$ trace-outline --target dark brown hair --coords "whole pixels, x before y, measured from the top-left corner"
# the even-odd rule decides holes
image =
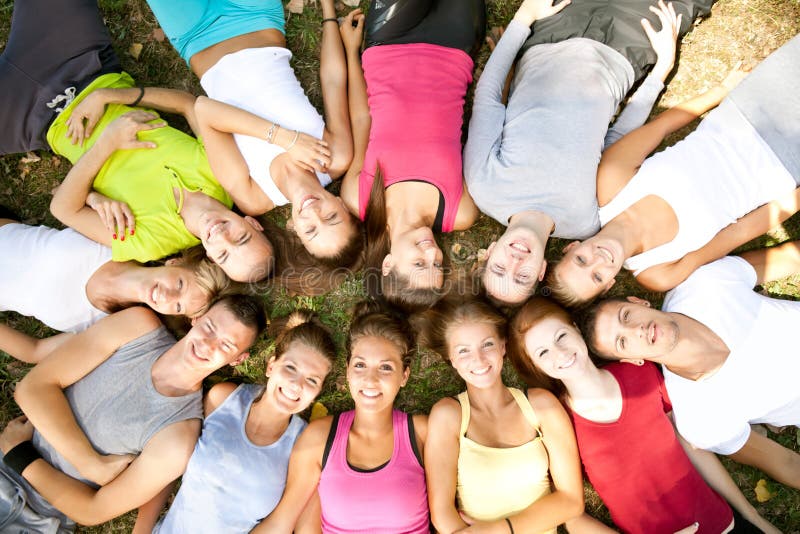
[[[527,301],[512,319],[509,338],[508,351],[511,360],[518,372],[529,386],[546,388],[562,400],[566,393],[566,388],[562,382],[549,376],[534,365],[525,347],[525,335],[530,329],[535,327],[545,319],[554,318],[562,321],[568,324],[572,324],[572,319],[566,310],[548,298],[536,296]]]
[[[275,347],[274,357],[279,360],[294,342],[299,342],[318,352],[330,362],[332,367],[335,363],[337,355],[336,346],[329,330],[321,322],[317,315],[308,309],[298,309],[287,316],[273,320],[269,327],[269,335],[275,338]]]
[[[387,225],[387,214],[384,183],[382,171],[378,165],[376,169],[365,214],[366,247],[365,262],[365,285],[367,293],[371,298],[384,301],[409,313],[427,308],[436,303],[442,295],[442,290],[438,288],[411,288],[409,278],[392,269],[385,277],[382,272],[383,259],[390,253],[391,243]]]
[[[348,275],[360,269],[363,261],[364,238],[359,226],[350,242],[335,258],[321,259],[314,256],[305,248],[295,233],[278,225],[266,217],[261,216],[259,221],[274,247],[276,263],[273,277],[267,282],[266,287],[275,286],[283,287],[291,294],[314,296],[321,295],[340,285]],[[257,291],[262,288],[256,287]]]
[[[604,307],[613,303],[628,303],[627,299],[623,297],[614,297],[605,299],[599,301],[581,311],[578,315],[578,325],[580,330],[589,350],[600,358],[609,359],[611,356],[598,350],[598,346],[596,332],[596,327],[597,317]]]
[[[347,349],[347,362],[349,362],[354,344],[361,339],[367,337],[378,337],[386,339],[395,345],[400,352],[404,369],[410,367],[413,360],[415,348],[414,338],[408,321],[396,311],[373,300],[364,300],[355,305],[352,314],[352,318],[346,343]]]

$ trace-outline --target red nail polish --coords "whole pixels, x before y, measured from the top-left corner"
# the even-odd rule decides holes
[[[125,240],[125,236],[124,233],[123,233],[120,240],[123,241]]]
[[[132,237],[134,234],[135,230],[133,229],[131,229],[130,234]]]
[[[117,235],[115,232],[112,237],[115,241],[117,239]]]

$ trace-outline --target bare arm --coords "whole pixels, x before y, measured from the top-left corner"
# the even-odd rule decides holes
[[[760,469],[775,480],[789,487],[800,489],[800,454],[784,447],[778,443],[766,437],[751,431],[748,439],[742,449],[728,456],[735,461],[752,466]]]
[[[104,459],[110,460],[121,457],[111,456],[105,457],[98,454],[78,425],[63,390],[88,374],[112,355],[119,347],[160,326],[160,322],[153,312],[141,307],[134,307],[106,317],[85,331],[69,338],[59,348],[30,371],[19,383],[14,393],[15,400],[44,438],[49,443],[86,478],[102,484],[112,477],[107,473]]]
[[[320,58],[320,82],[325,114],[326,132],[324,138],[328,141],[332,156],[327,169],[332,178],[337,178],[343,175],[349,167],[353,158],[353,143],[348,106],[348,68],[338,24],[332,21],[322,24],[322,40]],[[333,0],[321,0],[323,19],[337,18]]]
[[[340,30],[345,49],[347,64],[348,88],[348,104],[353,140],[353,156],[351,164],[344,177],[340,194],[348,208],[357,218],[359,214],[359,204],[358,191],[359,175],[363,167],[371,126],[371,118],[369,110],[365,79],[361,63],[360,48],[363,40],[364,24],[365,16],[357,9],[350,12],[340,26]],[[356,26],[352,26],[355,20]]]
[[[781,534],[778,530],[762,517],[746,498],[730,476],[728,472],[713,452],[697,449],[680,436],[676,430],[676,435],[680,443],[693,465],[712,489],[720,495],[747,520],[755,525],[764,532],[772,534]]]
[[[153,142],[138,141],[137,136],[138,132],[166,126],[163,122],[149,123],[158,117],[153,114],[139,110],[127,113],[119,117],[107,126],[93,146],[80,157],[56,191],[51,201],[50,208],[52,214],[64,224],[97,242],[110,247],[112,242],[112,233],[108,231],[99,214],[87,205],[87,200],[92,190],[93,182],[99,171],[116,150],[156,148]]]
[[[143,505],[139,506],[137,515],[132,534],[151,534],[157,522],[162,510],[165,508],[167,501],[175,488],[175,482],[168,484],[155,496]]]
[[[792,241],[767,249],[760,249],[746,252],[741,254],[741,257],[750,263],[754,268],[757,274],[757,280],[756,285],[771,281],[778,280],[800,272],[800,241]]]
[[[322,530],[321,523],[321,506],[319,496],[316,491],[307,504],[298,520],[297,524],[294,530],[294,534],[321,534]]]
[[[744,76],[745,72],[737,68],[718,85],[697,96],[663,112],[646,124],[627,134],[605,150],[599,164],[597,178],[597,193],[600,206],[606,205],[631,179],[644,161],[668,135],[685,126],[719,104],[728,93]]]
[[[321,462],[325,444],[331,424],[332,417],[327,417],[313,422],[306,428],[298,439],[293,448],[289,464],[286,488],[280,502],[270,515],[250,532],[266,534],[291,534],[301,515],[315,492],[317,488],[321,472]]]
[[[565,526],[570,534],[617,534],[617,531],[612,528],[607,526],[598,520],[585,513],[576,518],[566,522]]]
[[[137,458],[113,481],[96,490],[62,473],[43,460],[34,461],[23,471],[23,475],[43,497],[55,507],[78,523],[86,525],[97,525],[145,504],[183,473],[198,436],[200,425],[199,420],[190,420],[173,424],[154,435]]]
[[[701,248],[688,254],[679,260],[668,264],[656,265],[640,273],[636,280],[645,288],[656,291],[668,291],[682,282],[700,266],[725,256],[736,248],[762,235],[788,218],[797,211],[800,204],[800,187],[790,193],[784,198],[772,201],[754,210],[730,225],[719,231],[715,237]],[[756,267],[759,277],[759,282],[778,279],[798,271],[797,265],[778,259],[787,259],[786,252],[790,252],[788,245],[783,254],[779,255],[777,246],[771,256],[774,260],[767,271],[766,260],[771,254],[760,255],[755,251],[741,255]]]
[[[468,526],[462,519],[455,506],[459,449],[459,435],[461,414],[459,402],[451,398],[444,398],[436,403],[430,413],[429,420],[428,445],[425,452],[425,468],[431,519],[437,531],[443,534],[450,534]]]
[[[179,114],[185,117],[195,135],[199,132],[194,111],[195,96],[182,90],[153,87],[141,88],[137,86],[132,88],[101,88],[92,92],[76,106],[67,122],[67,133],[74,143],[82,143],[90,137],[97,123],[102,116],[108,104],[132,105],[141,96],[137,106],[175,114]]]
[[[52,351],[68,339],[75,334],[65,333],[58,334],[47,338],[40,339],[29,336],[6,325],[0,323],[0,349],[17,359],[24,362],[34,364],[39,362]]]

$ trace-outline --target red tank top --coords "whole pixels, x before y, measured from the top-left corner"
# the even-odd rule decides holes
[[[473,60],[464,52],[457,49],[422,43],[413,44],[372,46],[362,54],[371,119],[371,129],[363,167],[359,177],[359,216],[364,219],[375,172],[379,164],[383,175],[385,187],[404,181],[423,181],[436,186],[442,195],[445,203],[442,231],[452,232],[463,188],[462,151],[461,141],[465,95],[472,78]]]
[[[625,363],[612,363],[603,367],[615,377],[620,386],[623,399],[622,413],[617,421],[612,423],[596,423],[571,412],[582,463],[588,478],[608,508],[615,523],[623,532],[649,534],[672,533],[699,521],[699,534],[717,534],[725,529],[733,519],[732,510],[725,500],[712,490],[693,466],[678,441],[673,426],[665,414],[672,409],[661,374],[654,364],[647,362],[641,367]]]

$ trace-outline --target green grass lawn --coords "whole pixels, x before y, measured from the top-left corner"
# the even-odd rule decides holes
[[[800,0],[718,0],[710,16],[683,39],[677,69],[656,107],[660,111],[719,82],[738,60],[759,60],[800,31]],[[199,83],[167,41],[157,39],[157,23],[144,0],[100,0],[101,7],[123,65],[141,84],[179,88],[201,95]],[[64,178],[70,163],[46,151],[39,151],[35,158],[20,156],[0,157],[0,202],[18,212],[26,223],[59,226],[47,210],[52,189]],[[288,46],[294,53],[293,65],[312,102],[321,109],[318,66],[321,15],[313,0],[308,0],[305,13],[289,15],[287,27]],[[425,414],[440,397],[461,392],[464,384],[450,368],[433,355],[422,351],[414,365],[412,377],[397,399],[400,409]],[[272,316],[281,316],[298,306],[314,309],[333,330],[341,347],[348,324],[347,309],[363,295],[361,280],[357,274],[325,297],[292,297],[281,293],[263,296]],[[736,481],[762,514],[785,532],[800,533],[800,492],[767,481],[774,495],[767,503],[756,503],[754,488],[759,479],[768,478],[758,471],[726,462]],[[503,231],[501,226],[484,216],[469,230],[442,237],[441,244],[457,269],[470,269],[481,250]],[[12,398],[15,383],[28,369],[0,351],[0,424],[20,413]],[[320,399],[332,412],[353,407],[345,384],[343,359],[330,375]],[[245,381],[263,381],[264,359],[272,353],[272,340],[263,336],[252,352],[254,357],[231,373]],[[506,25],[521,0],[487,0],[490,27]],[[747,246],[752,248],[800,238],[797,217],[772,233]],[[10,313],[0,313],[0,320],[33,335],[44,336],[53,333],[36,321]],[[789,279],[769,285],[764,291],[781,298],[800,298],[798,280]],[[646,293],[627,275],[614,286],[612,294],[637,294],[659,303],[663,295]],[[98,527],[80,530],[86,532],[128,532],[133,524],[133,513]],[[4,47],[9,30],[13,1],[0,0],[0,47]],[[793,428],[771,437],[800,452],[800,431]],[[602,517],[606,514],[598,498],[590,491],[587,495],[587,510]],[[555,261],[565,242],[552,239],[547,257]],[[509,364],[504,374],[509,384],[521,384]],[[484,45],[477,66],[476,79],[489,53]],[[137,60],[129,52],[133,43],[144,45]],[[274,216],[283,222],[289,211],[278,209]],[[688,133],[689,129],[668,140],[669,145]],[[215,376],[214,381],[230,374]]]

